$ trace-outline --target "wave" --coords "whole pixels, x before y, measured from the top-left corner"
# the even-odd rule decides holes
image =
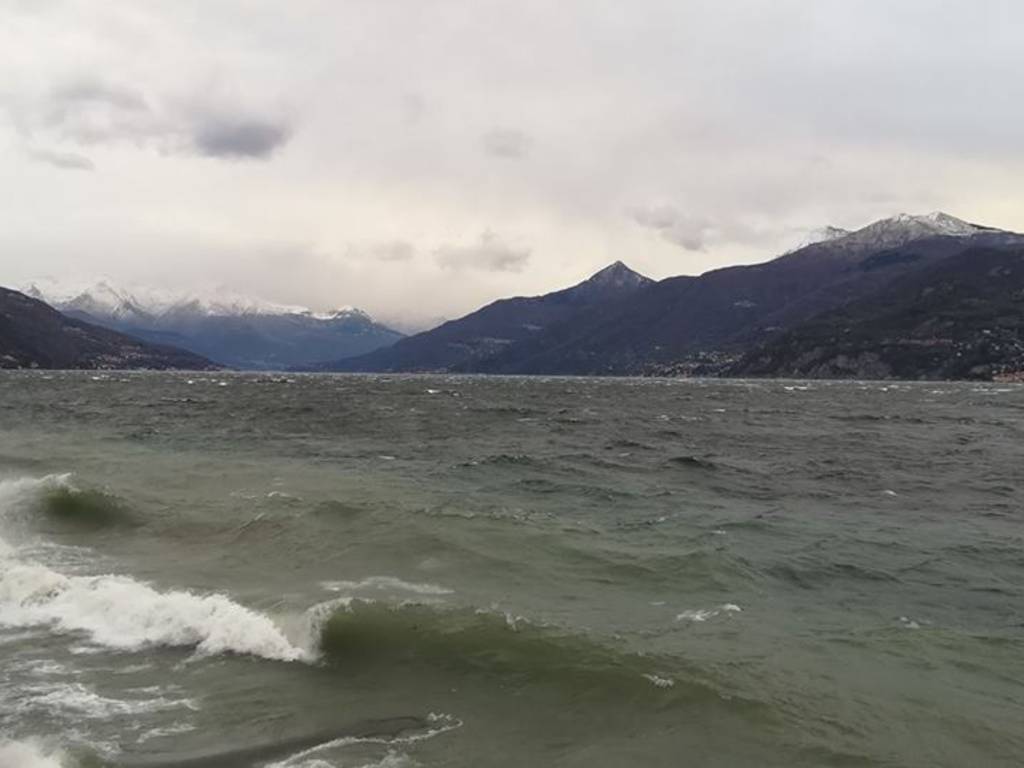
[[[390,576],[371,576],[358,581],[329,581],[321,582],[321,586],[328,591],[343,593],[349,595],[355,595],[361,592],[396,593],[406,593],[422,596],[443,596],[453,594],[453,590],[439,585],[424,583],[407,582],[399,578]]]
[[[686,610],[676,616],[676,621],[688,621],[696,623],[702,623],[722,614],[728,614],[741,612],[743,610],[738,606],[731,603],[727,603],[716,607],[708,609],[696,609]]]
[[[689,468],[705,470],[713,470],[717,469],[717,465],[713,462],[709,460],[690,455],[681,455],[668,459],[668,463],[678,466]]]
[[[265,768],[318,768],[324,764],[316,756],[328,751],[360,744],[380,744],[390,746],[420,742],[463,726],[462,721],[450,715],[431,713],[425,718],[396,718],[390,721],[380,721],[389,725],[394,731],[375,734],[351,735],[353,729],[348,729],[348,733],[318,744],[293,754],[279,762],[269,764]],[[389,750],[380,761],[363,764],[360,768],[403,768],[418,765],[406,755]]]
[[[40,742],[35,740],[29,740],[19,741],[0,738],[0,766],[7,768],[62,768],[65,764],[65,756],[61,750],[48,748]]]
[[[132,514],[116,497],[100,491],[79,489],[69,485],[56,487],[42,495],[39,504],[39,511],[52,520],[83,527],[91,527],[95,528],[126,525],[135,525],[139,523]]]
[[[537,683],[566,687],[613,698],[632,695],[649,699],[652,692],[652,680],[688,679],[689,685],[653,685],[661,696],[713,695],[711,687],[680,668],[679,660],[672,660],[672,679],[664,673],[665,660],[629,651],[615,641],[602,642],[578,633],[572,633],[497,612],[419,603],[386,604],[355,599],[329,604],[318,624],[318,646],[323,662],[333,667],[361,670],[402,666],[445,671],[450,674],[497,678],[508,688]]]
[[[112,649],[133,651],[155,646],[192,647],[199,656],[226,653],[247,654],[275,660],[292,661],[308,659],[309,653],[291,643],[279,627],[267,616],[245,607],[220,594],[200,595],[181,590],[162,592],[124,575],[65,576],[40,564],[0,563],[0,625],[19,628],[46,627],[60,633],[83,633],[95,644]]]
[[[56,632],[84,634],[95,645],[118,650],[134,651],[156,646],[192,647],[198,655],[237,653],[284,661],[310,660],[310,652],[292,644],[270,617],[241,605],[221,594],[198,594],[185,590],[162,591],[126,575],[66,575],[41,564],[20,559],[18,550],[0,539],[0,626],[24,629],[42,627]],[[20,503],[31,503],[70,486],[67,474],[0,482],[0,513],[6,514]]]
[[[438,723],[430,717],[401,716],[397,717],[362,721],[328,731],[281,739],[270,742],[233,749],[218,749],[190,754],[180,754],[170,757],[127,757],[116,761],[117,768],[249,768],[254,765],[299,768],[303,765],[317,765],[304,762],[322,751],[353,744],[370,743],[389,745],[421,740],[458,726],[446,723]]]
[[[43,683],[23,686],[0,695],[0,701],[7,712],[28,713],[37,712],[49,714],[60,713],[67,714],[78,719],[107,719],[117,716],[124,716],[181,709],[196,711],[199,705],[188,699],[164,696],[127,698],[123,699],[111,698],[102,695],[82,683]]]
[[[0,481],[0,514],[8,515],[13,511],[21,511],[48,521],[79,527],[99,528],[121,525],[135,525],[139,522],[124,503],[117,497],[103,491],[78,487],[74,482],[70,473],[46,475],[40,478],[19,478]]]
[[[515,467],[534,466],[540,468],[546,467],[546,463],[534,457],[524,454],[501,453],[478,458],[464,462],[458,466],[466,467],[479,466]]]

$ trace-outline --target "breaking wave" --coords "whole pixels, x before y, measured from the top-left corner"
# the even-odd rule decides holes
[[[292,644],[270,618],[218,594],[200,595],[181,590],[161,592],[128,576],[66,576],[41,565],[4,562],[0,564],[0,625],[19,628],[46,627],[57,632],[77,632],[86,634],[93,643],[109,648],[130,651],[156,646],[193,647],[200,656],[226,653],[249,654],[275,660],[294,661],[308,659],[308,653]]]
[[[19,741],[0,738],[0,765],[4,768],[62,768],[65,762],[63,753],[59,750],[49,749],[41,743],[35,740]]]
[[[0,626],[16,628],[42,627],[58,633],[82,633],[96,645],[119,650],[132,651],[155,646],[192,647],[198,655],[237,653],[284,661],[307,660],[311,654],[291,643],[279,627],[265,615],[241,605],[220,594],[201,595],[184,590],[162,591],[125,575],[66,575],[41,564],[20,559],[17,549],[0,540]],[[68,486],[66,475],[27,480],[0,481],[0,519],[6,520],[7,515],[19,502],[38,503],[38,499]]]
[[[137,525],[138,521],[124,503],[116,497],[103,491],[77,487],[70,473],[48,475],[41,478],[22,478],[0,481],[0,512],[6,517],[12,509],[18,509],[34,517],[79,528],[101,528],[120,525]]]

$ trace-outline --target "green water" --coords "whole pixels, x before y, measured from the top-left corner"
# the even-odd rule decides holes
[[[1024,387],[986,385],[395,377],[27,373],[0,376],[0,737],[0,765],[325,766],[1010,766],[1024,763]]]

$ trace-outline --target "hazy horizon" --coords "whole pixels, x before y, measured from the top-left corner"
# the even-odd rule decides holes
[[[1024,158],[1015,130],[1024,111],[1021,50],[1014,32],[1024,23],[1024,6],[996,0],[980,15],[972,3],[793,2],[581,3],[438,2],[429,6],[382,2],[276,4],[267,2],[104,3],[0,0],[0,66],[9,74],[0,88],[0,156],[7,171],[0,185],[5,224],[0,230],[0,283],[11,285],[46,276],[83,281],[99,278],[185,290],[224,284],[233,291],[319,310],[350,304],[408,330],[462,314],[501,296],[539,294],[573,284],[617,259],[655,279],[772,258],[826,224],[853,229],[897,213],[942,210],[975,223],[1024,230],[1024,208],[1018,184]]]

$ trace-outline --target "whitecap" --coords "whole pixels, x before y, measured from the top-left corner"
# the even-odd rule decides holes
[[[107,719],[114,716],[133,715],[185,708],[194,711],[199,707],[189,699],[175,699],[164,696],[133,699],[120,699],[105,697],[85,685],[77,683],[58,683],[54,684],[23,686],[11,692],[16,701],[4,703],[18,712],[36,711],[48,713],[63,712],[73,716],[94,719]]]
[[[137,743],[142,744],[153,739],[182,734],[195,730],[195,725],[185,722],[181,722],[166,726],[149,729],[141,734],[137,739]]]
[[[60,768],[64,765],[62,750],[54,748],[50,748],[35,740],[17,741],[0,738],[0,768]]]
[[[184,590],[161,591],[128,576],[111,574],[94,576],[69,575],[23,558],[24,553],[8,546],[0,551],[0,627],[19,629],[44,628],[57,633],[83,633],[94,648],[134,651],[153,646],[192,647],[199,656],[227,653],[248,654],[281,661],[310,660],[309,653],[291,644],[280,628],[267,616],[241,605],[222,594],[198,594]],[[0,481],[0,511],[5,513],[34,494],[52,487],[71,487],[70,474]]]
[[[394,576],[370,576],[358,581],[345,580],[320,582],[322,587],[327,591],[353,593],[370,591],[377,592],[402,592],[428,596],[441,596],[453,594],[453,590],[445,587],[429,583],[418,583],[408,582]]]
[[[199,655],[238,653],[285,661],[306,660],[307,653],[292,645],[269,617],[243,606],[220,594],[202,595],[183,590],[159,591],[130,577],[117,575],[89,576],[66,576],[41,565],[0,562],[0,625],[21,628],[43,626],[57,632],[83,632],[96,645],[119,650],[132,651],[154,646],[193,647]]]
[[[643,674],[643,677],[649,681],[656,687],[664,689],[674,687],[675,683],[673,679],[653,674]]]
[[[427,717],[428,727],[423,730],[399,736],[385,737],[380,736],[368,737],[344,737],[319,744],[292,755],[280,761],[269,764],[266,768],[318,768],[323,764],[330,765],[316,757],[325,752],[350,746],[372,744],[392,745],[413,743],[430,739],[461,727],[464,723],[452,715],[431,712]],[[365,764],[360,768],[397,768],[414,765],[406,755],[389,751],[381,762]]]
[[[685,610],[676,616],[676,621],[689,621],[698,623],[702,623],[722,614],[737,613],[742,611],[741,607],[732,603],[727,603],[714,608]]]

